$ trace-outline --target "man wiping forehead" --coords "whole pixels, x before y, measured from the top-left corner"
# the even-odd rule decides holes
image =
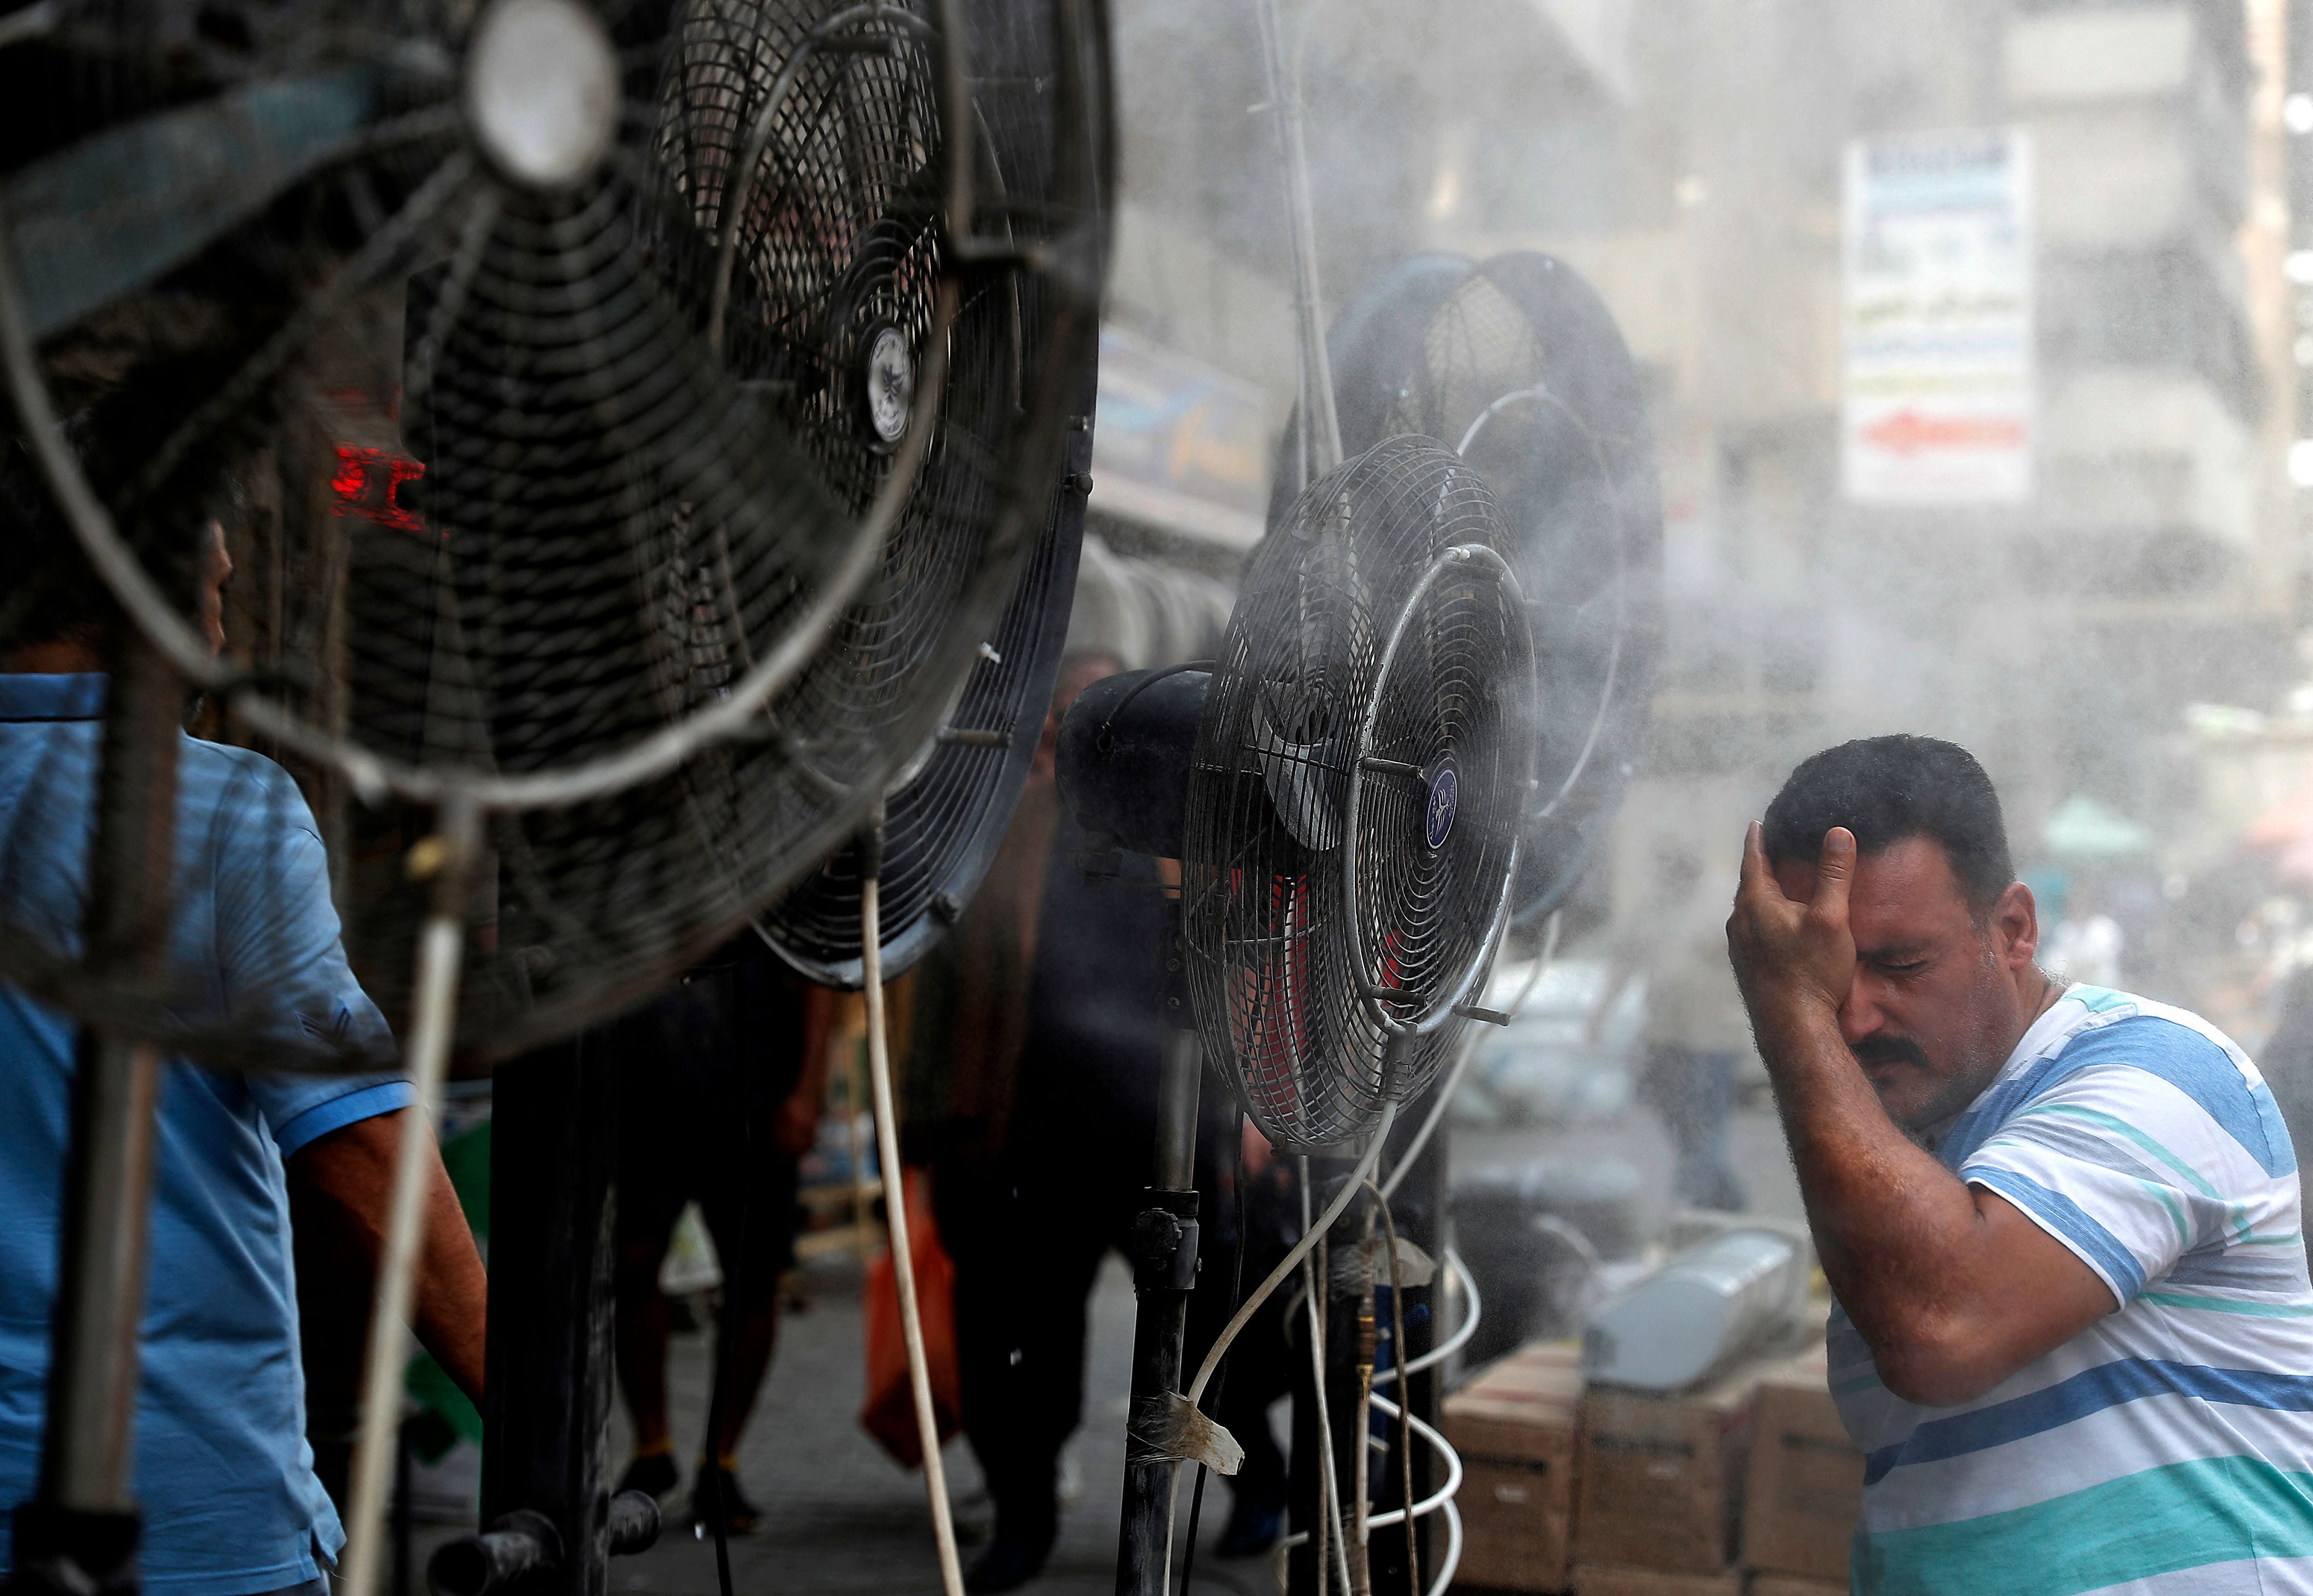
[[[2199,1016],[2125,993],[2057,983],[2033,964],[2040,931],[2030,890],[2014,880],[1997,794],[1975,760],[1948,742],[1891,736],[1845,744],[1803,762],[1751,833],[1728,934],[1732,959],[1772,1079],[1824,1267],[1838,1302],[1830,1343],[1833,1393],[1868,1463],[1852,1569],[1858,1592],[2048,1596],[2074,1592],[2313,1593],[2313,1320],[2295,1156],[2270,1094],[2247,1056]]]

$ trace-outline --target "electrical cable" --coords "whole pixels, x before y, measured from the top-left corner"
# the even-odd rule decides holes
[[[1309,1324],[1308,1346],[1312,1364],[1314,1397],[1320,1438],[1322,1496],[1319,1517],[1339,1555],[1334,1559],[1341,1596],[1352,1596],[1349,1574],[1347,1539],[1340,1516],[1341,1499],[1325,1387],[1326,1361],[1321,1293],[1318,1289],[1318,1269],[1310,1250],[1327,1232],[1333,1218],[1346,1206],[1345,1199],[1361,1190],[1363,1175],[1345,1184],[1342,1196],[1328,1210],[1325,1223],[1311,1226],[1308,1217],[1310,1210],[1308,1161],[1305,1156],[1300,1161],[1305,1233],[1301,1249],[1305,1278],[1304,1303]],[[1320,1544],[1320,1584],[1323,1581],[1324,1546]]]
[[[1448,1526],[1448,1547],[1437,1577],[1429,1590],[1429,1596],[1446,1596],[1456,1574],[1464,1546],[1464,1525],[1456,1503],[1450,1500],[1443,1504],[1443,1513]]]
[[[1222,1356],[1256,1311],[1296,1269],[1370,1179],[1395,1117],[1397,1104],[1394,1101],[1385,1104],[1366,1152],[1341,1191],[1315,1226],[1306,1229],[1301,1240],[1244,1301],[1207,1354],[1186,1393],[1190,1404],[1197,1406]]]
[[[1394,1162],[1390,1175],[1378,1190],[1385,1200],[1391,1197],[1420,1157],[1440,1123],[1474,1054],[1478,1033],[1473,1030],[1464,1036],[1453,1065],[1434,1092],[1432,1106],[1419,1132]],[[1553,911],[1547,923],[1543,947],[1534,962],[1525,984],[1505,1017],[1506,1021],[1517,1019],[1542,975],[1554,957],[1561,923],[1561,911]]]
[[[1226,1352],[1259,1308],[1310,1254],[1336,1220],[1370,1180],[1394,1120],[1397,1104],[1385,1103],[1370,1141],[1356,1169],[1317,1223],[1307,1223],[1309,1198],[1306,1157],[1302,1161],[1305,1230],[1302,1237],[1249,1296],[1245,1297],[1214,1342],[1185,1394],[1189,1405],[1197,1408]],[[1321,1426],[1329,1436],[1331,1428],[1325,1416],[1321,1364],[1317,1393]],[[1313,1280],[1308,1288],[1313,1325],[1316,1323],[1318,1295]],[[1322,1324],[1317,1324],[1312,1337],[1313,1351],[1322,1355]],[[1326,1471],[1330,1475],[1332,1468],[1330,1444],[1326,1451]]]
[[[386,1496],[391,1485],[392,1448],[399,1435],[407,1336],[424,1240],[424,1211],[431,1170],[438,1165],[434,1133],[453,1039],[465,934],[464,913],[481,832],[481,811],[469,787],[453,786],[436,816],[437,836],[445,845],[420,935],[412,1028],[405,1057],[413,1101],[402,1112],[367,1337],[359,1432],[352,1464],[342,1589],[351,1596],[371,1596],[380,1583]]]
[[[1410,1375],[1437,1365],[1462,1348],[1473,1336],[1480,1321],[1482,1306],[1476,1283],[1456,1250],[1447,1248],[1443,1262],[1461,1283],[1469,1302],[1462,1322],[1447,1340],[1404,1365],[1404,1372]],[[1398,1370],[1387,1371],[1388,1380],[1395,1380]],[[1388,1382],[1377,1373],[1376,1385]]]
[[[1457,1571],[1464,1545],[1464,1526],[1455,1501],[1449,1498],[1435,1504],[1446,1518],[1449,1533],[1447,1552],[1435,1579],[1429,1589],[1428,1596],[1445,1596]],[[1291,1550],[1309,1541],[1307,1531],[1297,1531],[1281,1539],[1271,1551],[1272,1582],[1282,1591],[1286,1583],[1282,1567]]]
[[[1243,1297],[1244,1260],[1248,1248],[1244,1139],[1248,1117],[1241,1104],[1236,1117],[1233,1182],[1236,1243],[1232,1266],[1231,1293],[1232,1311]],[[1192,1491],[1180,1584],[1181,1596],[1188,1596],[1196,1554],[1202,1502],[1209,1470],[1200,1460]],[[1218,1416],[1225,1393],[1227,1370],[1225,1359],[1217,1373],[1211,1395],[1213,1413]]]
[[[1412,1509],[1410,1515],[1406,1509],[1394,1509],[1372,1517],[1369,1527],[1385,1527],[1433,1513],[1457,1495],[1464,1476],[1459,1455],[1443,1435],[1418,1416],[1407,1416],[1413,1431],[1432,1446],[1448,1466],[1448,1478],[1442,1487]],[[1376,1393],[1371,1399],[1391,1418],[1399,1417],[1403,1411],[1400,1405]]]
[[[946,1486],[914,1278],[890,1063],[886,1039],[880,947],[879,881],[882,861],[882,813],[880,802],[871,817],[861,879],[861,938],[868,1055],[879,1164],[885,1200],[887,1232],[930,1508],[945,1596],[964,1596],[961,1566]]]

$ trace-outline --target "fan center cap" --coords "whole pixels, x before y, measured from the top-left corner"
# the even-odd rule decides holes
[[[867,342],[864,374],[868,420],[877,438],[887,446],[896,444],[906,431],[915,390],[915,356],[907,338],[898,327],[887,325],[876,330]]]
[[[1451,757],[1442,757],[1431,768],[1428,776],[1427,799],[1424,809],[1424,834],[1428,846],[1433,852],[1442,848],[1450,836],[1456,814],[1458,802],[1458,778]]]
[[[620,108],[620,68],[613,42],[592,9],[576,0],[494,0],[474,29],[465,67],[464,91],[469,124],[479,144],[504,175],[529,188],[550,191],[576,184],[592,175],[616,142]]]

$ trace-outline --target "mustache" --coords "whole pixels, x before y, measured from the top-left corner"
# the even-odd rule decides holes
[[[1929,1060],[1924,1049],[1918,1042],[1909,1038],[1895,1037],[1870,1038],[1850,1048],[1859,1065],[1868,1067],[1876,1064],[1907,1064],[1923,1070],[1929,1066]]]

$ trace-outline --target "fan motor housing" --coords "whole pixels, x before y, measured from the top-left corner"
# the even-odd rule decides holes
[[[1063,720],[1057,748],[1057,778],[1070,811],[1087,832],[1111,838],[1126,851],[1176,859],[1182,852],[1191,764],[1211,677],[1209,669],[1175,667],[1120,673],[1095,682],[1077,697]]]

